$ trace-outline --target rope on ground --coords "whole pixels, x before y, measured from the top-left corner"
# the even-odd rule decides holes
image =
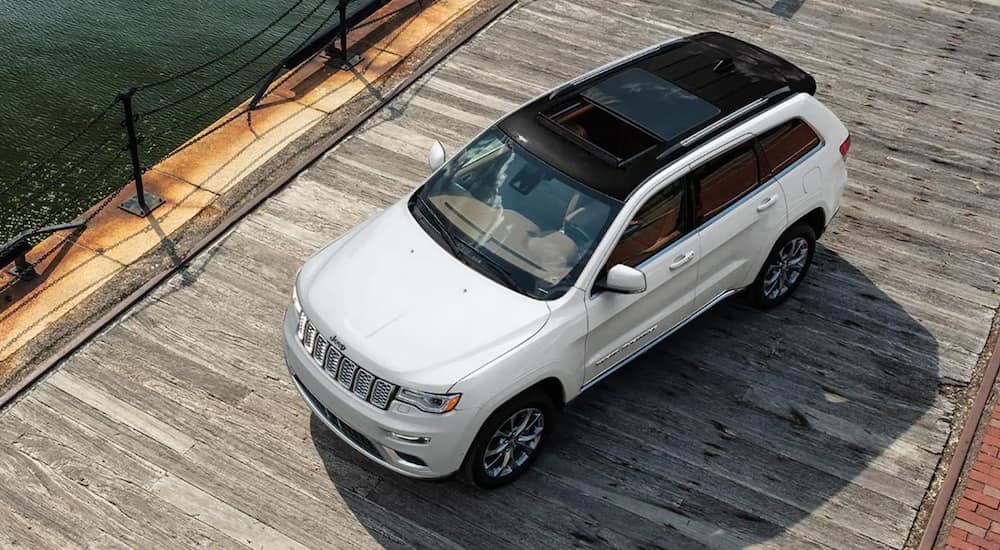
[[[139,114],[143,117],[147,117],[171,108],[186,102],[195,97],[217,86],[246,68],[247,66],[256,61],[275,48],[317,12],[323,5],[327,4],[328,0],[320,0],[320,2],[315,6],[300,20],[279,38],[262,51],[239,67],[208,84],[182,97],[163,105],[154,108]]]
[[[298,0],[278,17],[255,34],[227,51],[197,66],[154,82],[141,85],[137,87],[137,91],[143,90],[163,85],[181,79],[206,68],[230,56],[251,43],[276,26],[306,0]]]

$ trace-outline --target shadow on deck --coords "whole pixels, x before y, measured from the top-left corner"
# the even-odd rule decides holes
[[[346,459],[380,475],[383,480],[367,497],[452,540],[475,545],[479,529],[503,538],[506,528],[537,532],[540,547],[545,546],[546,519],[558,516],[575,527],[572,537],[589,544],[618,546],[629,539],[634,545],[739,547],[767,541],[783,534],[783,542],[810,546],[809,526],[795,527],[823,507],[855,507],[853,525],[827,525],[849,547],[873,547],[894,525],[883,523],[884,518],[911,515],[914,511],[896,501],[900,494],[927,490],[912,481],[928,477],[922,423],[932,422],[938,381],[938,347],[935,338],[855,267],[820,244],[813,269],[795,298],[768,313],[754,310],[734,299],[714,309],[572,403],[533,471],[511,486],[488,494],[454,480],[434,484],[406,479],[367,462],[312,417],[310,431],[334,487],[343,485],[336,463]],[[401,543],[379,529],[369,527],[370,535],[387,547]],[[341,491],[349,506],[358,495]],[[456,514],[481,523],[455,521]]]

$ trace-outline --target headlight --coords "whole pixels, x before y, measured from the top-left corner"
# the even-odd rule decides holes
[[[413,405],[422,411],[430,413],[445,413],[454,409],[460,400],[461,394],[436,394],[402,388],[400,388],[395,398],[402,402]]]

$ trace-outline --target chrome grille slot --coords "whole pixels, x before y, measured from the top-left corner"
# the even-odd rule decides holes
[[[305,326],[308,320],[305,313],[300,313],[298,318],[296,331],[297,337],[301,340],[304,336]]]
[[[370,373],[362,368],[357,371],[356,379],[353,390],[355,394],[363,399],[367,400],[375,377]]]
[[[325,357],[328,347],[328,343],[322,335],[318,335],[315,340],[315,344],[312,353],[313,358],[317,360],[321,365],[325,362]]]
[[[343,355],[335,345],[328,345],[329,350],[323,367],[330,376],[336,379],[339,363]]]
[[[380,379],[370,372],[361,367],[349,357],[343,353],[339,345],[319,332],[304,312],[299,316],[297,330],[301,343],[306,351],[329,376],[360,398],[381,409],[387,409],[398,387],[390,382]]]
[[[371,395],[370,400],[371,403],[383,409],[387,409],[395,387],[393,384],[381,379],[376,379]]]
[[[355,372],[359,366],[346,356],[344,356],[341,363],[341,368],[338,377],[339,382],[349,389],[351,388]]]
[[[303,341],[303,345],[309,354],[312,354],[314,344],[318,333],[316,329],[311,322],[307,322],[306,332]]]

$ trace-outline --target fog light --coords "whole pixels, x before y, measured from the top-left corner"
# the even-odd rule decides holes
[[[417,444],[425,444],[429,443],[430,439],[429,437],[409,435],[392,432],[388,432],[389,436],[400,441]]]

